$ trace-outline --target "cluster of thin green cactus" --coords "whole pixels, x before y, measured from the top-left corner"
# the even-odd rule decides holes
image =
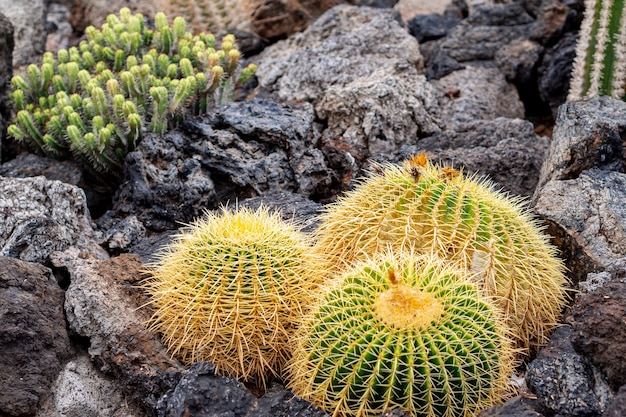
[[[118,176],[126,154],[134,149],[145,131],[162,133],[177,125],[187,117],[204,113],[209,108],[231,98],[235,88],[244,83],[256,72],[256,66],[252,64],[242,70],[239,65],[241,56],[233,35],[226,35],[221,42],[221,48],[217,49],[214,35],[204,33],[194,36],[187,31],[185,19],[177,16],[170,27],[165,13],[157,13],[155,17],[155,29],[148,29],[144,17],[140,14],[132,15],[128,8],[122,8],[118,16],[110,15],[99,30],[90,25],[85,31],[87,39],[68,50],[61,49],[57,54],[45,53],[40,67],[34,64],[28,66],[26,74],[13,77],[11,99],[15,107],[16,117],[8,129],[9,135],[28,144],[33,150],[58,159],[76,158],[97,172]]]
[[[626,100],[626,2],[615,0],[585,0],[585,14],[581,27],[572,76],[570,84],[569,100],[602,95],[610,96],[616,99]]]

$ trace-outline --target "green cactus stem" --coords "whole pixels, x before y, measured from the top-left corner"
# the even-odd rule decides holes
[[[616,99],[626,100],[626,0],[586,0],[584,16],[580,31],[570,86],[569,101],[584,97],[603,96],[609,96]]]
[[[468,417],[487,407],[503,400],[509,390],[506,383],[514,367],[514,353],[501,312],[469,278],[468,273],[434,257],[400,252],[388,252],[361,262],[323,287],[320,298],[304,318],[296,335],[296,346],[288,368],[288,386],[295,394],[312,402],[333,416],[375,416],[394,408],[401,408],[413,416],[442,417]]]
[[[148,29],[142,14],[131,15],[129,8],[122,8],[118,15],[109,15],[99,31],[91,25],[85,30],[86,38],[76,47],[61,50],[55,55],[49,52],[44,54],[41,66],[29,65],[25,74],[13,76],[11,97],[17,116],[7,131],[10,135],[28,145],[35,151],[60,159],[72,157],[82,162],[105,179],[120,180],[125,155],[134,149],[146,131],[162,133],[178,125],[188,117],[204,113],[211,107],[232,99],[235,89],[248,80],[256,71],[254,63],[243,69],[240,64],[241,57],[233,35],[225,35],[218,49],[214,35],[204,33],[194,36],[188,32],[185,20],[177,16],[170,25],[164,12],[155,15],[155,29]]]

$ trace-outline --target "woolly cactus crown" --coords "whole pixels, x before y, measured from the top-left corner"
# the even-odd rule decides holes
[[[157,262],[152,265],[152,277],[145,286],[152,299],[152,305],[155,309],[150,328],[161,335],[164,343],[174,355],[187,364],[200,360],[209,360],[215,364],[218,373],[265,385],[268,378],[279,374],[290,352],[289,345],[294,323],[310,306],[314,290],[321,284],[321,277],[316,267],[319,262],[307,240],[293,225],[284,222],[279,215],[262,208],[256,211],[241,209],[234,211],[224,210],[220,215],[210,214],[193,224],[162,252]]]
[[[557,321],[566,299],[566,280],[562,261],[556,257],[556,248],[549,243],[539,224],[519,199],[494,191],[492,183],[465,176],[460,171],[433,164],[422,153],[401,166],[386,164],[329,207],[321,217],[321,223],[317,231],[317,248],[331,261],[327,268],[331,271],[338,271],[354,262],[371,256],[390,246],[396,250],[413,250],[420,253],[434,253],[445,259],[459,262],[474,274],[475,280],[483,286],[488,294],[497,296],[500,306],[505,310],[520,347],[535,348],[544,343]]]
[[[7,130],[10,135],[25,142],[35,151],[60,159],[74,157],[105,177],[119,177],[126,153],[133,150],[145,131],[163,133],[189,116],[201,114],[213,105],[230,98],[235,87],[244,82],[254,74],[256,68],[253,64],[242,70],[238,67],[241,55],[236,47],[234,35],[227,35],[222,39],[221,49],[217,49],[214,35],[204,33],[194,36],[186,30],[186,21],[180,17],[175,18],[170,26],[164,13],[157,13],[155,17],[155,29],[149,29],[142,14],[131,15],[129,8],[122,8],[118,16],[110,14],[99,30],[91,26],[85,30],[87,39],[80,42],[79,46],[60,50],[55,57],[52,53],[44,54],[41,66],[30,64],[25,75],[16,75],[12,80],[13,91],[10,96],[17,112],[14,122]]]
[[[303,320],[296,334],[296,346],[288,370],[288,386],[296,394],[312,402],[334,416],[373,416],[399,406],[414,416],[461,417],[472,416],[481,409],[501,401],[508,389],[506,383],[514,364],[511,342],[500,311],[467,276],[466,272],[434,257],[390,252],[362,262],[323,287],[321,296]]]

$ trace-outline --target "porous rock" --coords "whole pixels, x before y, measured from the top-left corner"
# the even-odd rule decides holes
[[[520,100],[515,86],[507,81],[504,76],[495,65],[472,63],[468,63],[464,69],[457,70],[448,75],[432,82],[445,98],[442,105],[442,116],[448,129],[454,130],[461,123],[483,120],[492,120],[498,117],[515,118],[524,118],[524,106]]]
[[[550,106],[553,115],[556,119],[559,107],[566,102],[567,96],[569,92],[569,87],[574,57],[576,56],[577,32],[567,32],[553,45],[547,47],[539,64],[537,71],[537,82],[539,94],[542,100]]]
[[[90,216],[83,191],[77,187],[40,176],[29,178],[0,177],[0,255],[9,256],[32,262],[48,262],[50,254],[55,251],[63,251],[73,245],[88,251],[94,256],[107,257],[106,253],[97,244],[97,236],[92,227]]]
[[[52,397],[37,413],[37,417],[94,417],[103,416],[120,417],[124,416],[147,417],[147,412],[133,404],[120,388],[116,380],[109,376],[103,374],[97,370],[87,354],[83,353],[75,357],[67,363],[59,374],[52,391]]]
[[[586,277],[587,273],[618,268],[626,264],[626,174],[598,169],[591,169],[581,173],[577,178],[568,180],[552,180],[545,184],[534,197],[534,211],[546,221],[549,233],[555,238],[555,242],[559,247],[575,284]]]
[[[518,85],[527,85],[534,82],[535,70],[539,59],[544,48],[536,42],[526,39],[519,39],[513,41],[496,52],[494,57],[497,65],[500,70],[505,76],[507,80]]]
[[[548,139],[537,135],[534,131],[532,123],[521,119],[496,118],[490,121],[479,121],[459,124],[455,130],[450,130],[422,139],[415,144],[402,147],[399,151],[389,154],[383,154],[371,160],[379,162],[387,161],[400,162],[425,151],[433,160],[445,163],[470,174],[477,173],[494,181],[497,187],[513,194],[528,197],[532,196],[539,178],[539,173],[549,145]]]
[[[572,327],[572,343],[577,352],[590,359],[593,364],[601,370],[615,389],[626,384],[626,322],[624,316],[626,309],[626,269],[622,269],[612,273],[608,282],[598,286],[591,292],[577,294],[576,300],[568,314],[567,321]]]
[[[526,12],[518,2],[503,4],[487,4],[476,7],[469,15],[446,36],[440,46],[441,50],[454,59],[460,62],[480,60],[492,60],[499,49],[516,39],[524,39],[529,38],[534,20]]]
[[[14,36],[15,46],[12,59],[14,67],[22,67],[32,63],[39,63],[41,56],[45,50],[46,32],[45,26],[46,18],[46,2],[43,0],[22,0],[18,2],[10,0],[0,0],[0,9],[5,16],[10,20],[14,28]]]
[[[5,132],[10,116],[10,109],[8,99],[8,91],[13,73],[12,58],[14,42],[13,26],[8,18],[0,11],[0,163],[2,162],[3,152],[2,150],[5,137]]]
[[[72,332],[89,339],[89,353],[101,371],[112,374],[119,382],[123,390],[132,398],[137,400],[147,409],[153,409],[158,399],[166,392],[175,386],[181,376],[182,366],[168,354],[165,348],[144,325],[151,313],[148,308],[138,308],[147,302],[146,296],[138,286],[144,276],[141,272],[143,267],[137,256],[121,255],[110,260],[75,259],[69,270],[71,283],[66,292],[65,311],[69,327]]]
[[[417,41],[406,32],[397,13],[391,10],[349,6],[337,6],[324,14],[303,32],[268,47],[258,58],[259,67],[257,74],[262,92],[284,101],[307,101],[313,103],[318,117],[327,123],[326,136],[329,146],[343,152],[351,153],[354,158],[361,160],[376,152],[389,151],[422,137],[440,131],[442,124],[439,114],[439,97],[423,75],[423,63]]]
[[[613,396],[611,388],[600,371],[596,368],[584,357],[576,353],[571,343],[572,328],[564,324],[555,330],[547,347],[543,348],[528,366],[526,377],[526,381],[531,391],[536,394],[538,402],[550,415],[575,417],[592,416],[599,416],[607,407]]]
[[[534,400],[518,396],[509,400],[503,404],[491,407],[480,412],[476,417],[544,417],[536,408],[540,408],[539,407]]]
[[[162,135],[148,135],[127,159],[126,179],[115,198],[113,210],[103,221],[112,216],[122,218],[135,213],[145,227],[154,231],[174,229],[201,216],[204,210],[213,209],[229,201],[276,192],[294,192],[307,196],[323,196],[337,188],[334,172],[326,166],[324,154],[318,149],[319,129],[315,122],[312,106],[306,103],[299,106],[282,105],[267,99],[255,99],[239,103],[233,102],[218,108],[209,114],[191,120],[178,129]]]
[[[623,417],[626,413],[626,386],[622,386],[618,391],[613,399],[613,400],[602,416],[603,417]]]
[[[49,269],[39,265],[11,258],[0,256],[0,416],[18,416],[33,415],[48,395],[51,386],[72,351],[63,316],[63,292]]]
[[[545,182],[553,180],[567,180],[576,178],[584,171],[593,168],[610,171],[623,172],[626,165],[623,152],[626,139],[626,103],[619,100],[614,100],[607,97],[595,97],[566,103],[560,107],[553,132],[551,143],[545,164],[542,168],[540,180],[538,186],[538,193]]]

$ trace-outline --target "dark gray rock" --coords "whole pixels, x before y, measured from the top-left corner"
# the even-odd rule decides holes
[[[10,81],[13,75],[12,56],[14,45],[14,32],[13,27],[9,19],[0,11],[0,164],[3,159],[3,148],[5,137],[5,132],[10,116],[10,110],[9,103],[7,98],[10,85]]]
[[[584,171],[593,168],[610,171],[623,172],[626,164],[623,141],[626,136],[626,103],[606,97],[600,97],[565,103],[560,109],[556,120],[549,152],[542,170],[539,185],[539,189],[547,182],[551,180],[564,180],[577,178]]]
[[[465,172],[478,174],[492,179],[497,186],[513,194],[529,197],[533,194],[539,177],[539,172],[550,144],[547,138],[536,135],[530,122],[519,119],[498,118],[491,121],[462,124],[455,130],[446,132],[422,139],[414,145],[407,146],[392,154],[384,154],[372,160],[381,162],[387,160],[394,162],[399,162],[424,151],[435,160],[440,160],[457,168],[463,168]]]
[[[537,80],[540,98],[549,105],[552,110],[552,114],[556,116],[559,106],[566,102],[574,57],[577,40],[577,33],[573,32],[568,32],[555,44],[547,48],[537,70]]]
[[[72,350],[66,328],[62,305],[64,294],[50,270],[42,266],[15,259],[0,256],[0,416],[17,416],[34,415],[38,408],[49,393],[50,388],[65,362],[71,354]]]
[[[23,0],[19,2],[8,0],[0,0],[0,9],[5,16],[10,20],[14,28],[14,35],[15,47],[13,53],[13,67],[24,67],[29,64],[38,62],[45,49],[46,33],[45,27],[47,2],[43,0]]]
[[[516,39],[525,39],[529,38],[533,20],[526,12],[520,4],[516,3],[483,5],[475,8],[472,13],[449,33],[440,45],[442,51],[454,59],[460,62],[479,60],[492,60],[499,49]]]
[[[262,397],[258,399],[258,406],[250,412],[249,417],[263,417],[267,416],[284,417],[329,417],[329,415],[315,406],[299,397],[294,396],[291,392],[287,390],[280,384],[274,383]]]
[[[421,45],[424,42],[435,40],[443,37],[447,35],[451,29],[459,23],[462,19],[455,17],[449,17],[434,13],[435,14],[418,15],[408,21],[407,26],[411,35],[415,37]]]
[[[499,69],[505,76],[507,80],[519,86],[532,84],[536,76],[535,71],[540,56],[543,51],[543,47],[539,44],[533,41],[526,39],[517,39],[499,49],[495,54],[495,61]]]
[[[90,216],[83,191],[77,187],[57,181],[52,181],[41,176],[29,178],[16,178],[0,177],[0,255],[9,256],[32,262],[49,262],[49,256],[55,251],[63,251],[73,244],[102,258],[108,257],[97,242],[99,237],[93,229]]]
[[[537,409],[539,406],[536,400],[533,400],[518,396],[501,405],[491,407],[480,412],[476,417],[544,417]]]
[[[378,8],[393,8],[395,5],[400,0],[359,0],[355,1],[353,0],[351,3],[361,6],[364,6]]]
[[[567,321],[572,327],[572,343],[577,352],[588,358],[597,368],[601,370],[615,389],[626,384],[626,323],[624,316],[626,309],[626,269],[621,269],[611,274],[609,281],[590,292],[577,294],[576,300],[567,317]]]
[[[428,80],[437,80],[457,70],[463,69],[466,67],[441,50],[440,45],[441,41],[431,41],[420,45],[420,50],[424,56],[426,71],[426,76]]]
[[[128,157],[126,179],[115,198],[113,210],[101,219],[101,225],[112,217],[124,218],[134,213],[148,230],[159,231],[174,229],[202,215],[203,210],[215,208],[230,201],[277,192],[294,192],[309,197],[324,197],[339,186],[333,183],[334,172],[327,167],[324,155],[319,149],[319,129],[315,122],[312,105],[305,103],[297,107],[279,104],[266,99],[256,99],[238,103],[228,103],[208,115],[191,120],[180,128],[161,135],[148,135]]]
[[[579,281],[584,280],[589,272],[616,269],[626,264],[626,174],[596,169],[583,171],[576,179],[566,180],[553,180],[544,185],[535,196],[534,211],[548,223],[548,231],[554,238],[568,267],[574,286]]]
[[[626,415],[626,386],[622,386],[618,391],[609,406],[606,410],[602,415],[602,417],[622,417]]]
[[[565,417],[585,417],[600,416],[612,399],[612,392],[602,373],[594,367],[582,356],[576,353],[571,343],[572,329],[568,326],[564,325],[555,330],[547,347],[541,350],[535,359],[529,364],[526,375],[526,381],[531,391],[537,395],[537,399],[540,405],[545,408],[550,415]]]
[[[580,0],[567,1],[559,0],[542,0],[540,6],[536,9],[528,11],[530,14],[536,17],[536,21],[532,28],[531,39],[538,42],[542,45],[549,46],[553,46],[567,31],[577,30],[580,26],[580,19],[578,13],[582,17],[582,9],[578,10],[578,7],[583,5]],[[532,1],[536,3],[536,0],[530,0]]]

